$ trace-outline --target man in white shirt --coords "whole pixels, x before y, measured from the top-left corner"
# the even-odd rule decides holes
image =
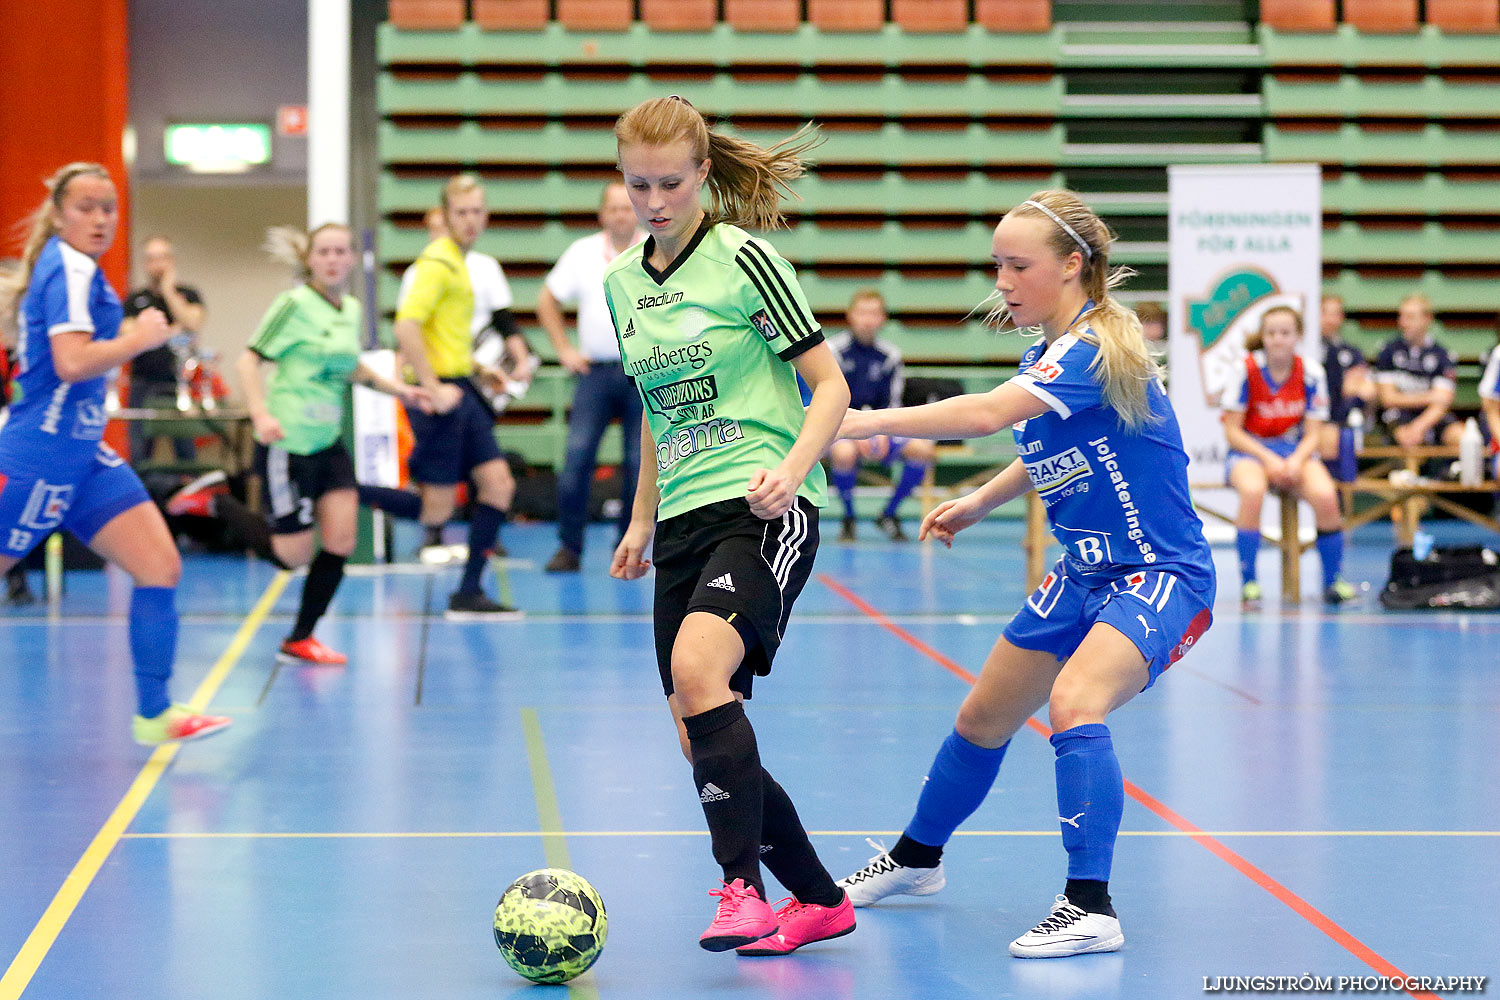
[[[629,521],[640,459],[642,401],[632,381],[624,372],[611,316],[604,297],[603,276],[606,266],[621,252],[643,239],[624,184],[612,181],[603,191],[598,216],[602,231],[573,242],[547,276],[537,302],[536,315],[550,337],[563,366],[578,377],[572,406],[564,467],[558,482],[558,529],[560,546],[545,567],[547,572],[576,572],[580,565],[590,493],[599,443],[611,420],[620,419],[623,433],[622,492],[618,529],[623,533]],[[567,339],[562,309],[563,304],[577,307],[578,347]]]

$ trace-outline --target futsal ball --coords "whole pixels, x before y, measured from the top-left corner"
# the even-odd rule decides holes
[[[508,887],[500,899],[494,914],[494,938],[506,963],[520,975],[536,983],[562,983],[581,975],[595,963],[605,943],[608,922],[601,896],[585,878],[565,869],[547,868],[526,873]]]

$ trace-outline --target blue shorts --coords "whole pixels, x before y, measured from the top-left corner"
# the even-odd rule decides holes
[[[108,445],[100,444],[91,461],[80,470],[37,473],[7,469],[7,463],[0,458],[0,554],[20,559],[56,529],[64,527],[86,544],[114,517],[138,505],[152,502],[137,475]]]
[[[1149,688],[1165,669],[1182,657],[1208,629],[1212,622],[1211,595],[1196,593],[1181,575],[1168,571],[1142,570],[1120,578],[1092,580],[1068,574],[1061,558],[1005,629],[1004,638],[1019,648],[1048,652],[1063,661],[1074,653],[1094,624],[1104,622],[1132,640],[1147,662]]]
[[[416,483],[431,485],[453,485],[465,481],[473,469],[485,463],[502,457],[494,433],[494,418],[491,410],[468,379],[443,379],[446,383],[455,385],[463,391],[463,397],[458,406],[446,414],[426,414],[414,407],[408,407],[407,414],[414,438],[414,446],[408,460],[409,477]]]
[[[1269,439],[1259,439],[1261,444],[1278,456],[1284,459],[1290,457],[1301,442],[1278,437]],[[1258,457],[1231,449],[1227,453],[1225,464],[1225,483],[1229,484],[1229,475],[1236,464],[1241,461],[1247,461],[1260,462]]]

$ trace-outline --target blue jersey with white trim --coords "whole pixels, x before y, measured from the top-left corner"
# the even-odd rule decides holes
[[[94,340],[110,340],[117,335],[123,315],[123,305],[94,260],[53,235],[40,252],[20,307],[16,383],[22,397],[9,408],[8,418],[0,432],[0,451],[11,464],[41,469],[92,461],[107,424],[104,404],[108,384],[104,375],[72,383],[59,379],[52,359],[51,338],[60,333],[74,331],[90,333]]]
[[[1032,482],[1045,505],[1052,532],[1065,549],[1067,567],[1074,575],[1098,578],[1098,583],[1143,569],[1170,570],[1181,575],[1194,589],[1212,595],[1215,579],[1210,552],[1189,495],[1186,456],[1174,412],[1160,384],[1153,380],[1147,390],[1153,419],[1134,432],[1124,428],[1090,368],[1098,355],[1097,344],[1068,333],[1049,346],[1040,341],[1027,350],[1011,383],[1045,401],[1050,411],[1014,426],[1017,449]]]

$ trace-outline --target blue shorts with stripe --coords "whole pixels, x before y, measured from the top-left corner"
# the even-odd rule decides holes
[[[795,601],[810,576],[818,544],[818,509],[807,499],[799,496],[790,510],[778,518],[763,520],[752,512],[746,499],[736,498],[710,503],[658,523],[653,552],[655,569],[654,630],[659,671],[665,694],[673,693],[671,665],[673,647],[686,615],[703,610],[724,619],[739,633],[747,652],[730,682],[730,689],[750,698],[754,677],[769,673]]]
[[[1284,459],[1289,457],[1294,453],[1300,442],[1296,440],[1290,440],[1284,437],[1266,439],[1259,439],[1262,444],[1275,454]],[[1243,461],[1260,462],[1258,457],[1230,448],[1226,456],[1225,465],[1225,483],[1229,483],[1229,477],[1235,465]]]
[[[21,559],[57,528],[65,528],[87,545],[112,518],[140,504],[152,502],[137,475],[113,449],[101,442],[85,464],[59,463],[34,472],[35,463],[15,462],[0,454],[0,555]]]
[[[1212,624],[1212,587],[1206,593],[1196,592],[1184,576],[1168,569],[1135,571],[1123,576],[1097,578],[1070,572],[1063,556],[1004,630],[1005,639],[1018,648],[1048,652],[1063,661],[1074,653],[1094,624],[1105,622],[1130,639],[1146,660],[1149,688],[1164,670],[1187,653]]]

